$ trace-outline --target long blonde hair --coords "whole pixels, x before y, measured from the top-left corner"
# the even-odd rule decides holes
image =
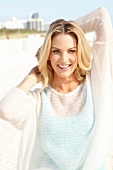
[[[53,80],[54,72],[50,62],[48,59],[50,55],[51,47],[51,43],[54,36],[61,33],[68,34],[74,37],[77,41],[78,50],[77,51],[77,67],[75,70],[75,75],[76,79],[80,82],[82,82],[86,79],[86,75],[90,70],[90,55],[91,49],[89,44],[86,39],[84,34],[80,27],[73,21],[66,21],[62,19],[60,19],[55,21],[54,21],[50,26],[42,46],[41,47],[39,59],[39,69],[42,75],[42,82],[43,86],[42,89],[44,89],[47,85],[51,84],[52,80]]]

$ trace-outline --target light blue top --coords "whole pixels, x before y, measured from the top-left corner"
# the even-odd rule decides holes
[[[39,135],[41,147],[44,153],[44,156],[40,159],[42,160],[43,158],[46,163],[46,164],[50,164],[53,169],[62,170],[82,170],[82,168],[88,155],[91,146],[94,126],[94,113],[91,89],[87,88],[87,84],[83,82],[83,84],[73,91],[67,94],[62,94],[56,91],[50,87],[47,87],[42,93],[42,110],[41,108],[42,113],[41,114]],[[53,109],[51,98],[52,94],[56,95],[56,99],[57,98],[62,95],[64,99],[67,95],[69,103],[73,97],[77,92],[82,90],[85,102],[83,109],[79,112],[79,114],[64,116],[57,114]],[[60,111],[60,104],[59,107],[59,113]],[[70,112],[71,108],[67,111]]]
[[[98,170],[104,170],[104,161],[101,166]]]

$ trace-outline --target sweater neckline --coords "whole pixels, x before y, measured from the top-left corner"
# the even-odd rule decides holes
[[[56,90],[49,85],[48,86],[49,89],[56,94],[56,95],[64,97],[62,96],[70,96],[74,94],[75,92],[79,91],[80,88],[83,87],[83,86],[85,82],[84,82],[79,85],[73,90],[72,91],[65,94],[63,93],[61,93]]]

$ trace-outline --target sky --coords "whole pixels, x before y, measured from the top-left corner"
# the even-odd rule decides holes
[[[88,13],[96,9],[101,6],[105,7],[108,11],[110,15],[113,24],[113,0],[44,0],[17,0],[1,0],[0,5],[0,22],[5,22],[3,21],[9,20],[14,16],[18,19],[25,19],[26,21],[28,13],[33,13],[37,12],[39,13],[39,17],[44,20],[45,23],[50,23],[54,21],[56,19],[63,18],[67,20],[74,20],[79,17]]]

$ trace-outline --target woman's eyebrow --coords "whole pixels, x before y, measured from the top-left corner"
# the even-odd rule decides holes
[[[53,48],[61,50],[59,48],[55,47],[50,47]]]
[[[67,50],[72,49],[74,48],[75,49],[78,47],[72,47]]]
[[[75,49],[78,47],[71,47],[67,50],[72,49],[74,48]],[[60,50],[59,48],[55,47],[50,47],[53,48]]]

